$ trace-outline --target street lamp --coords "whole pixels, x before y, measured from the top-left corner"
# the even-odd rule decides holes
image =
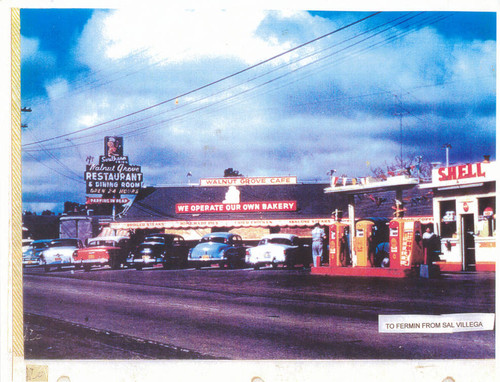
[[[453,148],[452,147],[451,144],[447,143],[442,146],[444,149],[445,147],[446,153],[446,167],[449,167],[449,149]]]

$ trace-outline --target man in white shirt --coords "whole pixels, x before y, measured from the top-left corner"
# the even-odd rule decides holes
[[[312,253],[313,267],[320,266],[323,249],[323,241],[326,237],[324,230],[320,227],[319,223],[316,223],[312,231]]]

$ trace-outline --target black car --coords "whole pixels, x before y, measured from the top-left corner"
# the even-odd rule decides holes
[[[188,246],[182,236],[173,234],[152,234],[145,237],[142,243],[140,244],[132,251],[127,259],[127,265],[140,270],[144,267],[151,267],[157,264],[162,264],[165,269],[176,267],[185,267],[187,263]]]

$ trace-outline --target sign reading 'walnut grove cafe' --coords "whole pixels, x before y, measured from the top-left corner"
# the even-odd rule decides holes
[[[85,173],[86,189],[86,194],[96,194],[113,195],[117,196],[123,194],[138,194],[143,182],[143,176],[140,166],[132,165],[128,163],[128,157],[123,155],[123,137],[105,137],[105,155],[100,157],[99,164],[87,164]]]

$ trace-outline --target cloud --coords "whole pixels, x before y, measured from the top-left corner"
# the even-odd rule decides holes
[[[56,62],[56,58],[51,52],[45,51],[40,50],[40,43],[38,39],[21,36],[21,56],[22,64],[28,64],[36,65],[40,68],[49,68],[54,66]]]

